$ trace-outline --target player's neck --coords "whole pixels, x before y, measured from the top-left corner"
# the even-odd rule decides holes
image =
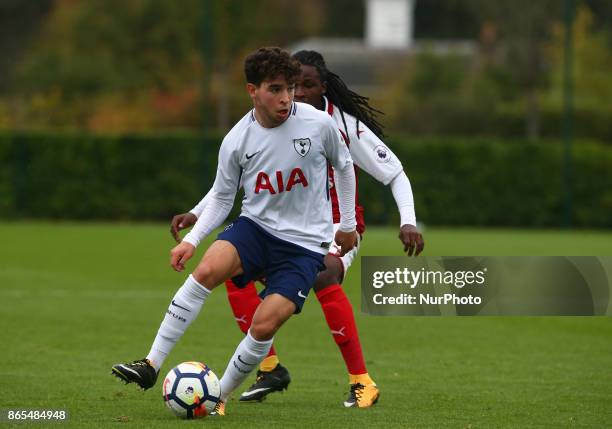
[[[274,121],[268,118],[264,115],[255,107],[254,111],[254,115],[256,120],[259,124],[260,125],[265,128],[274,128],[279,126],[283,124],[287,118],[279,122]]]

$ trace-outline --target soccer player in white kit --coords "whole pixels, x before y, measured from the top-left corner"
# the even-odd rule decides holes
[[[329,71],[321,54],[315,51],[300,51],[293,55],[301,64],[302,73],[297,83],[295,94],[296,100],[306,102],[327,113],[333,118],[343,137],[343,141],[349,148],[356,168],[363,170],[391,189],[400,213],[400,239],[408,255],[418,255],[424,248],[423,237],[417,229],[411,186],[400,161],[381,139],[383,135],[381,126],[376,120],[376,111],[368,104],[367,99],[351,91],[344,83],[340,77]],[[352,307],[341,285],[344,278],[359,250],[359,245],[343,256],[339,256],[334,244],[325,258],[326,270],[319,273],[315,281],[314,290],[321,306],[333,338],[337,344],[347,367],[350,389],[348,397],[344,402],[344,406],[366,408],[376,403],[380,393],[376,384],[367,371]],[[260,401],[273,392],[286,389],[290,382],[289,372],[280,362],[273,346],[268,355],[261,363],[256,381],[240,396],[240,401]],[[253,283],[241,288],[236,287],[232,281],[226,281],[228,297],[239,327],[245,334],[248,330],[252,317],[261,300]],[[180,241],[178,232],[196,222],[207,202],[206,197],[189,212],[175,216],[172,221],[171,231],[176,240]],[[357,231],[361,237],[366,229],[362,208],[355,195]],[[334,225],[338,227],[340,220],[336,189],[332,186],[331,191]],[[330,167],[330,179],[333,183],[334,173]]]
[[[399,237],[408,255],[419,255],[424,247],[423,237],[417,229],[411,185],[399,159],[382,140],[382,128],[375,118],[374,111],[365,98],[349,90],[339,76],[329,71],[321,54],[314,51],[300,51],[293,55],[301,64],[302,73],[296,87],[295,100],[306,102],[329,114],[333,118],[343,137],[343,142],[349,147],[355,166],[391,188],[400,216],[400,226]],[[320,304],[332,336],[342,355],[347,369],[350,389],[343,406],[366,408],[376,403],[379,397],[379,388],[368,373],[351,304],[342,288],[341,283],[358,252],[359,245],[343,256],[339,255],[334,245],[325,258],[326,269],[318,275],[313,289]],[[283,386],[282,382],[290,379],[287,371],[281,364],[271,348],[270,355],[261,363],[257,381],[241,395],[240,400],[261,400],[263,396]],[[254,286],[238,289],[227,282],[229,300],[236,318],[248,319],[253,313],[257,298]],[[360,236],[364,235],[365,225],[363,209],[355,196],[357,230]],[[339,225],[342,217],[335,202],[342,193],[331,187],[334,224]],[[239,322],[239,327],[244,330],[249,325]],[[330,168],[330,177],[334,183],[334,172]],[[247,305],[253,302],[250,313]],[[270,360],[271,366],[264,367]],[[277,366],[270,370],[272,364]]]
[[[274,334],[291,315],[299,312],[318,272],[324,268],[323,261],[333,237],[343,255],[354,247],[357,240],[354,205],[355,179],[351,157],[330,117],[309,105],[293,101],[295,80],[300,73],[300,64],[281,48],[262,48],[247,57],[245,67],[248,92],[253,101],[254,109],[242,118],[225,137],[220,149],[216,178],[206,207],[190,233],[171,252],[171,265],[177,271],[182,271],[200,242],[225,220],[231,209],[238,187],[242,182],[245,192],[240,217],[227,227],[207,250],[201,261],[172,299],[147,358],[113,366],[112,373],[126,382],[134,382],[144,389],[154,386],[160,368],[175,344],[198,314],[205,300],[216,287],[230,277],[239,285],[246,283],[265,273],[267,283],[263,300],[254,314],[250,329],[230,360],[221,380],[221,400],[215,410],[215,414],[225,414],[225,401],[231,393],[266,356],[272,344]],[[336,169],[337,185],[341,193],[340,206],[342,221],[334,236],[327,174],[328,162]]]

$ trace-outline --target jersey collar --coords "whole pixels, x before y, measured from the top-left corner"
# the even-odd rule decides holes
[[[333,103],[330,102],[326,96],[323,96],[324,100],[324,110],[331,116],[333,116],[334,107]]]

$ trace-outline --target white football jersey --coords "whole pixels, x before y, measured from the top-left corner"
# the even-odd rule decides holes
[[[333,232],[327,170],[328,162],[336,169],[342,169],[353,162],[345,144],[341,144],[341,138],[337,126],[328,114],[304,103],[294,102],[287,120],[277,127],[264,129],[255,118],[253,110],[241,119],[226,136],[220,148],[218,167],[213,189],[216,193],[233,194],[242,184],[245,194],[242,204],[241,216],[248,217],[274,236],[325,255],[333,236]]]
[[[345,140],[350,147],[350,151],[354,164],[385,185],[388,185],[403,169],[401,162],[393,152],[364,124],[360,121],[358,129],[356,125],[357,121],[355,117],[345,112],[343,113],[346,124],[346,129],[345,131],[343,120],[339,109],[325,97],[325,109],[332,117],[336,123]],[[348,135],[345,134],[348,129]]]

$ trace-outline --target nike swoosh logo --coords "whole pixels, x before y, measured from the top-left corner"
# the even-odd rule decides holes
[[[250,374],[251,370],[245,370],[241,368],[237,365],[235,361],[232,361],[233,364],[236,369],[237,370],[242,373],[247,375]]]
[[[300,297],[304,299],[308,298],[307,297],[307,296],[303,294],[301,290],[299,290],[297,294]]]
[[[254,153],[249,155],[247,152],[246,156],[246,159],[249,160],[253,157],[261,152],[262,151],[258,151]]]
[[[261,388],[245,392],[244,391],[241,395],[241,397],[249,396],[260,392],[264,392],[272,389],[271,387],[267,387],[265,388]]]
[[[142,379],[141,375],[137,372],[134,370],[130,369],[130,368],[123,365],[120,365],[120,366],[123,370],[128,371],[132,373],[138,377],[140,379]],[[115,368],[112,369],[115,370]]]
[[[186,308],[175,303],[175,302],[174,298],[171,303],[171,305],[175,306],[176,307],[180,308],[188,312],[190,312],[190,310]]]
[[[257,364],[258,363],[248,363],[244,361],[241,359],[241,355],[238,355],[237,360],[244,364],[245,365],[249,366],[253,366]]]

